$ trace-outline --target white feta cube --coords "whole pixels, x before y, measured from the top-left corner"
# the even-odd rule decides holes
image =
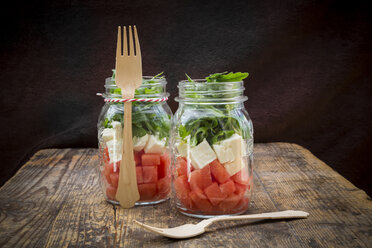
[[[104,130],[103,128],[102,135],[102,139],[106,142],[107,142],[113,139],[115,135],[115,130],[112,128],[105,128]]]
[[[220,145],[224,146],[226,149],[227,147],[231,148],[231,149],[235,155],[235,159],[237,159],[241,157],[242,146],[242,142],[243,140],[241,136],[237,134],[233,134],[231,137],[220,142]]]
[[[206,140],[205,138],[199,145],[190,149],[191,161],[193,165],[197,169],[201,169],[213,161],[217,158],[215,153]]]
[[[213,149],[215,152],[220,163],[224,163],[233,161],[235,158],[234,154],[231,148],[231,147],[225,145],[215,144],[217,145],[213,145]]]
[[[141,151],[146,145],[149,139],[149,135],[147,134],[143,135],[145,136],[139,137],[133,137],[133,149],[136,151]]]
[[[233,162],[229,162],[224,164],[223,165],[230,176],[232,176],[238,172],[243,168],[244,164],[244,163],[243,159],[239,157],[239,158],[234,160]]]
[[[161,140],[156,136],[152,135],[149,135],[148,141],[144,149],[145,153],[164,153],[166,150],[166,142],[165,138]]]
[[[189,149],[188,147],[188,143],[182,141],[176,146],[177,148],[177,150],[180,156],[184,157],[188,157],[187,154]]]
[[[111,163],[114,162],[120,161],[121,160],[122,152],[122,140],[115,140],[113,139],[107,142],[106,141],[106,145],[108,149],[110,160]]]
[[[123,129],[121,123],[117,121],[113,121],[111,124],[112,126],[115,131],[114,138],[117,139],[122,139],[123,133]]]
[[[247,147],[246,142],[243,138],[242,140],[241,147],[242,154],[243,156],[248,155],[248,151]]]

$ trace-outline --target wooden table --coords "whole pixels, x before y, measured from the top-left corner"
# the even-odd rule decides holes
[[[247,213],[258,213],[291,209],[308,211],[310,215],[308,219],[281,221],[264,221],[252,223],[242,221],[215,224],[203,235],[189,240],[174,240],[155,235],[141,229],[133,223],[134,219],[156,226],[171,227],[187,223],[198,223],[198,219],[187,217],[177,212],[170,201],[158,205],[138,207],[129,210],[116,208],[104,201],[99,184],[96,168],[98,163],[97,149],[48,149],[37,152],[0,190],[0,247],[68,247],[72,246],[97,247],[265,247],[372,247],[372,201],[368,196],[305,149],[295,144],[281,143],[270,143],[255,145],[255,184],[253,201]]]

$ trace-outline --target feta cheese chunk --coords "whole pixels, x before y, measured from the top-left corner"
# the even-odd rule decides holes
[[[219,158],[219,160],[221,156],[222,158],[225,162],[221,162],[227,171],[230,175],[231,176],[240,171],[244,164],[242,161],[246,149],[244,141],[241,136],[237,134],[233,134],[231,137],[222,141],[218,144],[222,147],[221,151],[215,153],[220,154]],[[233,159],[231,160],[227,160],[228,158],[230,159],[229,155],[223,153],[227,151],[228,150],[230,150],[233,155]],[[218,151],[218,146],[217,149]]]
[[[123,132],[122,128],[121,123],[117,121],[114,121],[110,124],[114,127],[112,128],[107,128],[103,129],[102,134],[102,139],[106,142],[107,142],[113,139],[115,140],[119,140],[122,139],[122,132]]]
[[[106,142],[107,142],[113,139],[115,135],[115,130],[112,128],[105,128],[104,130],[103,128],[102,135],[102,139]]]
[[[139,137],[133,137],[133,149],[136,151],[141,151],[146,145],[149,139],[149,135],[147,134],[143,135],[145,136]]]
[[[185,142],[181,141],[176,147],[177,147],[177,150],[180,156],[181,155],[183,157],[189,157],[187,156],[188,150],[188,144]]]
[[[232,162],[230,162],[223,164],[223,165],[230,176],[232,176],[241,170],[244,165],[244,162],[242,158],[240,157],[236,159]]]
[[[231,147],[228,146],[227,147],[225,143],[224,145],[213,145],[213,149],[215,152],[220,163],[224,163],[233,161],[235,158],[234,154],[231,148]]]
[[[217,156],[219,161],[223,164],[224,163],[231,162],[237,159],[241,158],[243,149],[244,141],[241,136],[237,134],[233,134],[230,138],[223,140],[217,144],[213,145],[213,148]]]
[[[121,123],[117,121],[113,121],[111,124],[113,128],[115,131],[114,137],[117,139],[122,139],[123,133],[123,129]]]
[[[206,139],[205,139],[198,145],[190,149],[191,159],[191,161],[193,165],[196,169],[201,169],[217,158],[215,153],[208,143]]]
[[[148,141],[144,149],[145,153],[163,153],[166,151],[166,147],[165,144],[166,142],[165,137],[163,140],[159,140],[159,138],[158,137],[153,135],[149,135]]]
[[[237,159],[241,157],[242,145],[243,140],[241,136],[235,133],[231,137],[220,142],[220,145],[224,146],[225,148],[230,147],[233,152],[235,156],[235,159]]]
[[[122,140],[115,140],[113,139],[107,142],[106,141],[106,145],[108,149],[110,160],[111,163],[116,162],[121,160],[122,152]]]

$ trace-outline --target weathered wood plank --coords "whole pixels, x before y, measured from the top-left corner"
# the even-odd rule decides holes
[[[297,145],[285,143],[256,144],[255,153],[255,183],[254,196],[249,213],[256,213],[289,209],[300,209],[310,212],[310,217],[305,220],[281,221],[266,221],[254,223],[238,222],[220,223],[212,226],[207,233],[194,239],[182,240],[172,240],[144,231],[133,224],[134,219],[153,225],[163,227],[170,227],[187,223],[196,223],[200,220],[184,216],[175,210],[171,201],[153,206],[141,206],[129,210],[116,208],[104,201],[100,188],[96,168],[98,161],[96,149],[51,149],[38,151],[0,190],[0,247],[66,247],[70,246],[89,247],[248,247],[367,247],[372,245],[372,201],[367,195],[315,157],[307,150]]]

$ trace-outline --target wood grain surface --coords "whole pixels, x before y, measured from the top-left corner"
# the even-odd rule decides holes
[[[187,223],[196,223],[201,220],[184,216],[173,209],[171,200],[158,205],[136,207],[132,209],[122,209],[109,204],[104,200],[99,184],[97,170],[98,160],[97,149],[48,149],[37,152],[0,190],[0,247],[372,247],[372,201],[368,196],[305,149],[295,144],[281,143],[270,143],[255,145],[255,183],[253,199],[247,214],[293,209],[306,211],[310,213],[309,219],[281,221],[270,221],[250,222],[244,221],[220,223],[211,226],[205,234],[195,238],[184,240],[173,240],[159,236],[141,229],[133,223],[135,219],[150,225],[161,227],[172,227]]]

